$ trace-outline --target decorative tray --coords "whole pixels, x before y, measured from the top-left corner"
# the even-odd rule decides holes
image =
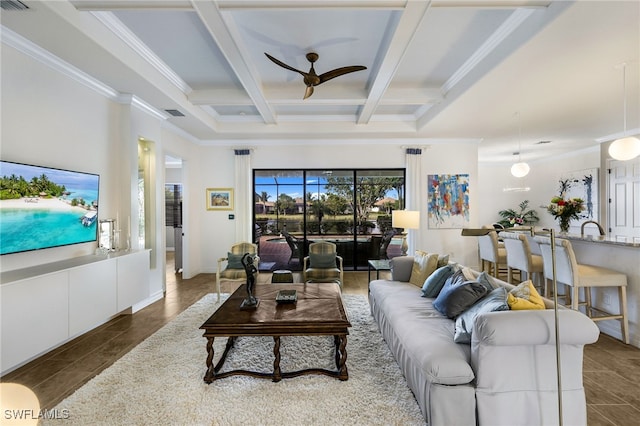
[[[276,297],[276,302],[279,303],[295,303],[297,300],[297,294],[296,290],[279,290]]]

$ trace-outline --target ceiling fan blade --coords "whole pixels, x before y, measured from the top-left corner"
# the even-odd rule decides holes
[[[304,76],[308,74],[304,72],[296,69],[284,63],[273,57],[265,52],[265,54],[271,61],[280,66],[284,68],[298,73]]]
[[[320,84],[336,77],[346,74],[367,69],[367,67],[363,66],[346,66],[348,67],[343,67],[332,70],[322,74],[319,76]]]
[[[307,86],[305,92],[303,99],[303,100],[306,99],[312,95],[314,91],[313,86],[309,85],[311,86]]]

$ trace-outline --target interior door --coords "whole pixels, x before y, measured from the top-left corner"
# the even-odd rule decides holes
[[[609,170],[609,232],[612,237],[629,241],[636,241],[640,240],[640,158],[633,161],[618,161],[612,160],[610,164]]]

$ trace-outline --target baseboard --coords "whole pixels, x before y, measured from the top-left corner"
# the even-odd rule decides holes
[[[140,310],[159,300],[161,300],[164,296],[164,290],[163,292],[162,290],[155,293],[148,298],[142,301],[135,304],[131,307],[131,313],[135,313]]]

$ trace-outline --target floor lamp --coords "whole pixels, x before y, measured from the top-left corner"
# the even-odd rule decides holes
[[[420,221],[420,211],[397,210],[393,210],[392,213],[392,228],[403,228],[402,236],[403,236],[401,248],[403,257],[407,255],[408,248],[407,237],[406,229],[419,229]]]

